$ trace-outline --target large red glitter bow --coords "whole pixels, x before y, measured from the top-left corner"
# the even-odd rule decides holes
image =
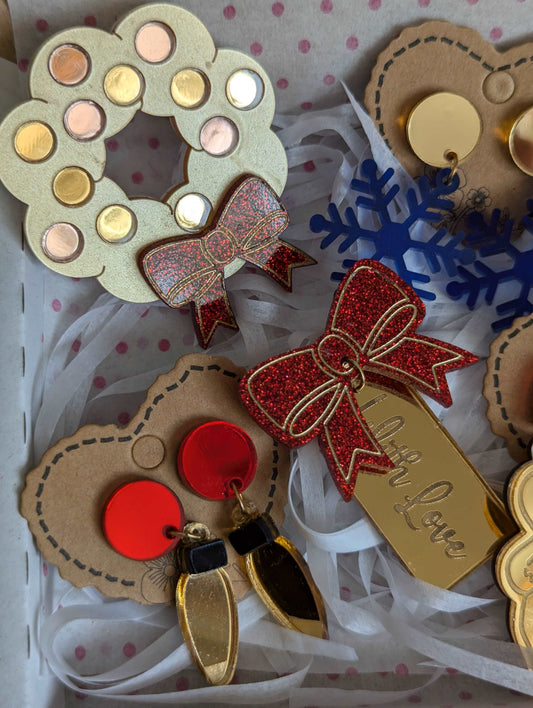
[[[191,238],[178,237],[163,241],[141,253],[140,264],[148,283],[161,299],[174,309],[191,302],[193,306],[195,327],[200,344],[206,348],[218,324],[238,330],[227,295],[224,279],[235,272],[244,260],[261,268],[287,289],[291,290],[292,268],[313,264],[315,261],[297,248],[277,238],[288,226],[288,214],[269,185],[257,177],[247,176],[236,184],[225,197],[223,206],[214,224],[202,236]]]
[[[241,381],[240,393],[245,406],[258,423],[273,437],[289,447],[302,445],[317,436],[334,481],[345,500],[351,500],[358,471],[385,473],[394,467],[367,424],[357,402],[357,392],[367,381],[398,392],[407,384],[434,398],[445,406],[451,405],[451,397],[445,378],[447,372],[477,362],[477,357],[450,344],[415,334],[424,316],[426,308],[411,287],[384,265],[372,260],[361,260],[350,269],[337,290],[325,333],[311,345],[272,358],[250,370]]]

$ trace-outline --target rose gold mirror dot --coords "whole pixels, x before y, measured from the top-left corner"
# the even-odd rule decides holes
[[[135,38],[135,47],[137,52],[142,59],[150,63],[159,63],[165,61],[173,53],[175,46],[175,39],[171,30],[164,24],[157,22],[149,22],[139,29]]]
[[[52,225],[45,233],[42,240],[42,248],[46,255],[52,260],[59,263],[72,261],[79,256],[83,247],[83,238],[81,232],[71,224],[63,222]]]
[[[103,131],[105,120],[103,110],[94,102],[87,100],[82,100],[71,104],[67,109],[64,116],[64,123],[67,130],[71,136],[77,140],[84,141],[92,139],[98,136]]]
[[[214,156],[224,156],[232,152],[235,148],[237,144],[239,136],[238,130],[235,124],[230,120],[221,116],[217,116],[208,120],[202,127],[200,133],[200,142],[203,149],[208,153]]]
[[[64,44],[56,48],[51,54],[49,60],[49,70],[51,75],[58,83],[69,86],[76,85],[85,79],[90,70],[90,62],[88,56],[80,47],[68,44]]]

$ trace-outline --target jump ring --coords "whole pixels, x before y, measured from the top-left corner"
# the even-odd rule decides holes
[[[244,499],[235,482],[231,482],[230,486],[233,491],[238,502],[242,512],[245,514],[249,513],[248,512]]]
[[[354,384],[355,378],[351,379],[351,385],[354,392],[357,393],[361,391],[364,387],[366,382],[363,370],[357,361],[348,357],[347,357],[342,360],[342,364],[343,368],[347,370],[356,370],[359,377],[359,382],[356,384]]]
[[[450,163],[450,173],[445,181],[444,181],[447,185],[451,183],[455,176],[457,172],[458,164],[458,157],[456,153],[452,151],[448,151],[445,153],[445,157]]]

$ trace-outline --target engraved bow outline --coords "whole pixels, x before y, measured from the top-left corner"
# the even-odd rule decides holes
[[[377,320],[363,344],[346,332],[333,325],[311,347],[298,350],[295,355],[308,352],[312,355],[314,362],[330,379],[305,395],[293,408],[286,417],[284,427],[295,438],[305,437],[317,425],[326,424],[334,413],[340,400],[336,400],[335,394],[349,392],[351,401],[353,393],[353,380],[347,383],[338,377],[346,378],[349,372],[336,372],[325,363],[319,353],[321,344],[330,337],[334,336],[342,340],[352,349],[356,358],[353,362],[362,381],[357,390],[361,389],[365,381],[364,372],[383,375],[383,369],[410,379],[426,389],[427,385],[423,379],[402,368],[393,366],[380,360],[402,344],[410,342],[449,351],[451,355],[449,359],[439,361],[431,366],[435,389],[439,390],[439,383],[436,371],[440,366],[449,365],[463,358],[462,354],[443,347],[442,343],[434,344],[428,338],[405,336],[419,316],[419,309],[404,293],[404,298],[391,305]],[[330,394],[334,394],[321,415],[304,430],[298,433],[295,428],[298,418],[315,402]],[[374,346],[389,324],[407,310],[412,314],[401,330],[378,346]],[[267,410],[261,407],[265,415],[276,425],[276,420],[270,416]],[[336,320],[337,308],[331,322]]]
[[[241,395],[250,412],[275,437],[292,447],[306,442],[318,435],[324,453],[331,456],[334,468],[327,460],[335,480],[339,474],[347,486],[337,483],[341,492],[347,499],[355,483],[347,484],[352,475],[358,453],[362,453],[368,458],[358,466],[363,470],[385,472],[395,466],[374,437],[359,408],[353,387],[353,378],[346,380],[356,370],[360,380],[359,389],[364,383],[365,371],[370,379],[393,392],[401,392],[403,384],[414,385],[446,406],[452,403],[445,377],[446,370],[476,362],[478,358],[456,347],[414,333],[424,317],[425,309],[420,299],[402,280],[386,267],[374,261],[359,261],[346,276],[336,295],[325,334],[312,345],[271,359],[249,372],[241,383]],[[329,378],[304,394],[279,422],[255,395],[252,385],[255,377],[292,359],[306,358],[305,368],[309,371],[316,367]],[[389,287],[389,295],[400,295],[372,324],[362,343],[338,324],[343,315],[340,305],[355,276],[363,270],[370,270],[381,281]],[[357,445],[353,448],[347,472],[340,462],[329,427],[345,398],[349,402],[350,412],[360,431],[364,431],[368,447],[364,449]],[[423,355],[435,348],[434,362],[422,358],[419,362],[431,375],[427,381],[409,370],[409,360],[405,357],[413,353],[407,349],[403,357],[407,369],[383,360],[400,347],[411,343],[421,349]],[[319,355],[321,347],[328,338],[335,338],[342,341],[355,356],[344,358],[353,365],[350,371],[336,369]],[[315,404],[327,397],[327,401],[305,428],[297,429],[300,419]],[[408,316],[398,331],[391,330],[391,322],[407,312]],[[388,327],[391,332],[387,339],[378,343]],[[308,388],[302,376],[302,388]],[[260,412],[260,416],[255,415],[254,407]]]
[[[221,278],[225,270],[238,259],[253,263],[275,277],[278,276],[267,266],[252,258],[253,254],[262,251],[275,242],[280,234],[285,230],[288,223],[288,218],[285,210],[279,209],[263,217],[250,230],[243,242],[239,244],[233,232],[223,225],[219,225],[203,236],[193,239],[185,239],[180,243],[187,244],[194,242],[198,244],[207,263],[206,266],[188,274],[183,278],[175,283],[166,296],[170,300],[174,301],[179,292],[195,285],[195,281],[211,274],[210,278],[199,287],[195,288],[190,296],[179,302],[180,306],[189,303],[209,290],[216,280]],[[217,260],[211,252],[207,250],[206,245],[210,238],[216,234],[222,234],[233,244],[234,254],[230,260]],[[276,220],[280,219],[282,223],[276,226],[269,239],[260,243],[255,247],[250,247],[249,243],[254,241],[259,231]]]
[[[245,261],[256,265],[290,291],[293,268],[313,264],[314,260],[298,248],[277,238],[288,226],[288,214],[269,185],[258,177],[246,176],[232,187],[225,196],[223,205],[210,227],[201,235],[188,238],[172,237],[145,249],[139,255],[139,265],[149,285],[166,304],[176,308],[192,302],[194,323],[199,342],[205,349],[219,324],[238,330],[225,287],[225,278],[233,274],[232,264]]]

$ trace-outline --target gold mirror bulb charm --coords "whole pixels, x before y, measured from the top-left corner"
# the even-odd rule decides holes
[[[267,513],[259,514],[243,498],[233,484],[239,505],[235,510],[234,516],[237,526],[229,535],[229,539],[234,548],[241,557],[245,571],[253,587],[270,612],[280,624],[287,628],[324,639],[328,637],[327,617],[322,596],[303,557],[295,546],[287,539],[280,535],[271,517]]]
[[[224,543],[221,539],[210,539],[210,533],[205,525],[198,523],[187,523],[182,533],[176,532],[184,538],[177,549],[178,565],[181,571],[176,588],[176,603],[179,622],[185,641],[196,664],[211,685],[224,685],[230,683],[233,677],[237,660],[238,644],[238,612],[230,579],[223,566],[227,565],[227,557]]]

